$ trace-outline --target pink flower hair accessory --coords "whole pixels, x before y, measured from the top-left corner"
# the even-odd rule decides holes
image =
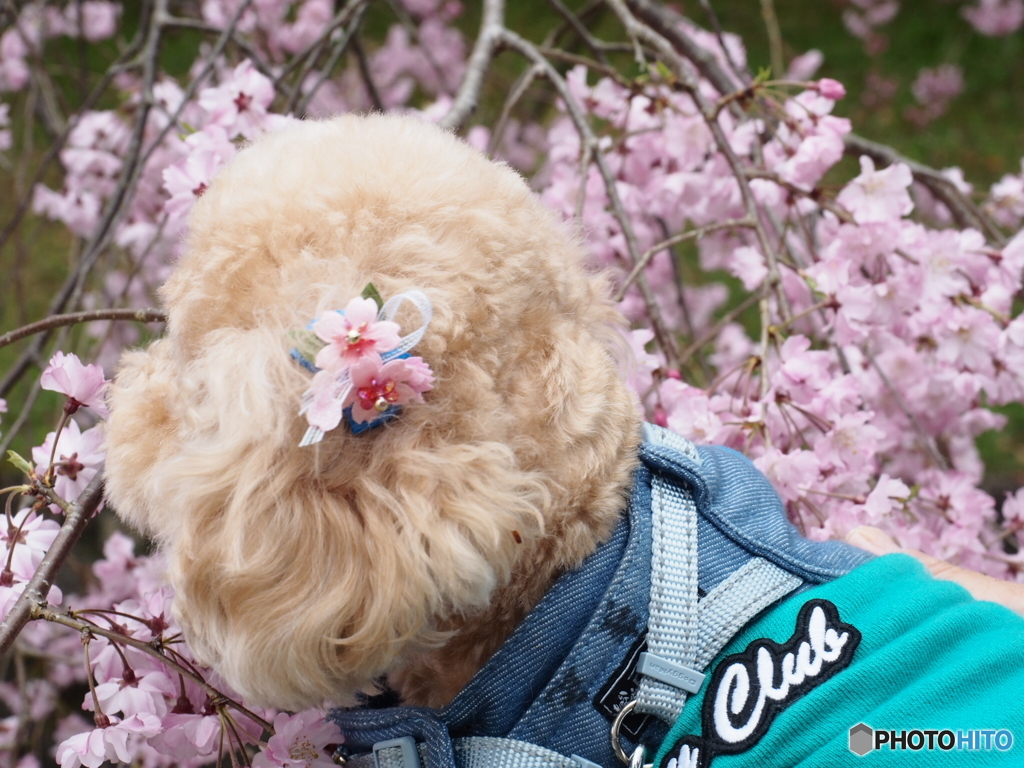
[[[291,352],[293,358],[314,374],[313,382],[303,395],[299,414],[305,416],[309,426],[299,446],[314,445],[346,418],[354,435],[380,425],[397,414],[404,404],[422,401],[422,393],[431,390],[434,376],[430,368],[420,357],[413,357],[408,353],[421,340],[432,317],[432,304],[422,292],[414,290],[401,293],[384,302],[372,282],[342,310],[322,312],[305,330],[291,333],[295,346]],[[411,302],[421,314],[421,324],[409,334],[401,337],[399,325],[392,320],[406,300]]]

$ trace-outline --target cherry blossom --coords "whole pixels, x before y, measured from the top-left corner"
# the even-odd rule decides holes
[[[35,573],[35,566],[29,568],[25,558],[20,558],[12,562],[10,572],[4,567],[0,574],[0,620],[9,613]],[[47,602],[51,605],[60,605],[63,601],[63,592],[57,585],[52,585],[47,595]]]
[[[784,79],[801,81],[811,79],[820,68],[824,61],[824,55],[819,49],[811,49],[790,60],[786,74]]]
[[[108,714],[121,712],[126,717],[148,713],[161,717],[167,712],[167,698],[176,694],[177,686],[163,668],[139,674],[129,668],[124,668],[120,679],[113,679],[96,685],[96,693],[103,712]],[[91,701],[87,699],[86,704],[87,708]]]
[[[880,171],[875,170],[874,162],[868,156],[860,156],[861,174],[853,180],[841,191],[836,200],[850,212],[859,224],[888,221],[907,215],[913,209],[913,203],[907,190],[913,180],[908,166],[896,163]]]
[[[47,519],[28,508],[24,508],[11,517],[12,525],[0,533],[0,537],[9,551],[13,545],[12,565],[14,572],[32,574],[53,542],[60,527],[56,522]],[[4,557],[6,562],[6,551]]]
[[[1005,36],[1016,32],[1024,23],[1024,0],[976,0],[976,4],[962,8],[962,13],[965,19],[980,33],[989,36]]]
[[[262,132],[262,124],[267,114],[267,110],[274,97],[273,85],[269,79],[255,69],[250,61],[246,60],[236,67],[228,80],[218,87],[204,89],[200,94],[199,105],[209,113],[212,122],[229,130],[231,136],[241,135],[247,138],[252,138]]]
[[[986,211],[1002,226],[1009,228],[1018,228],[1024,218],[1024,161],[1020,174],[1006,174],[991,189],[985,205]]]
[[[833,79],[827,78],[821,78],[817,84],[817,90],[824,98],[836,101],[845,98],[846,92],[845,87],[839,82]]]
[[[653,383],[653,372],[662,366],[662,360],[658,355],[647,352],[646,347],[654,338],[654,333],[649,329],[637,329],[628,332],[625,337],[629,345],[630,358],[625,362],[625,370],[627,382],[633,390],[639,393],[647,393]]]
[[[193,134],[186,139],[186,145],[194,149],[179,163],[169,166],[162,172],[163,186],[171,197],[164,203],[164,210],[173,219],[182,220],[193,204],[208,188],[215,174],[235,153],[235,147],[227,140],[227,131],[219,125],[213,124],[207,126],[204,130]]]
[[[43,389],[59,392],[67,396],[68,400],[65,410],[68,414],[73,414],[81,407],[89,407],[104,418],[109,414],[104,402],[104,396],[108,382],[105,377],[102,367],[94,364],[84,365],[75,354],[65,354],[59,351],[54,354],[41,377],[41,385]]]
[[[73,736],[61,744],[57,751],[57,759],[62,768],[77,768],[82,765],[88,768],[97,768],[106,761],[129,763],[133,761],[134,742],[142,738],[153,735],[159,731],[160,725],[159,718],[149,714],[131,716],[120,722],[116,717],[110,717],[111,725]]]
[[[54,458],[55,464],[54,491],[65,500],[73,501],[80,495],[95,476],[105,457],[103,426],[98,425],[83,432],[73,419],[69,419],[60,436]],[[32,448],[32,458],[36,465],[36,470],[41,476],[47,469],[55,438],[55,432],[49,432],[42,446]]]
[[[274,731],[267,744],[252,760],[253,768],[333,768],[331,757],[325,750],[328,745],[343,743],[343,737],[337,725],[323,719],[322,713],[314,710],[307,710],[296,715],[278,714],[273,721]]]
[[[90,42],[96,42],[110,37],[115,33],[117,20],[121,12],[121,7],[115,3],[102,0],[85,0],[81,2],[68,5],[64,10],[65,33],[76,37],[80,28],[83,37]]]

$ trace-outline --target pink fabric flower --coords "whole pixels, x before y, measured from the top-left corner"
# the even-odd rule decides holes
[[[373,420],[393,405],[400,405],[414,401],[422,401],[421,393],[432,389],[433,376],[429,366],[418,357],[394,359],[385,363],[377,355],[362,358],[352,366],[350,374],[353,387],[345,399],[345,405],[352,405],[351,416],[356,423],[363,423]]]
[[[343,390],[348,384],[344,380],[340,380],[337,374],[327,370],[321,370],[314,376],[313,381],[307,393],[312,399],[304,412],[309,424],[325,432],[332,430],[337,427],[342,417],[344,396],[348,393]]]
[[[43,389],[59,392],[69,397],[67,408],[68,413],[73,413],[83,406],[91,408],[104,418],[110,414],[104,403],[104,395],[108,383],[100,366],[92,364],[84,366],[76,355],[57,351],[53,356],[48,366],[42,374],[40,382]]]
[[[367,355],[380,355],[397,347],[400,341],[399,325],[391,321],[377,320],[378,308],[372,299],[357,297],[349,302],[343,313],[332,311],[325,312],[313,323],[312,331],[327,344],[317,355],[314,365],[323,370],[336,372],[355,363]]]
[[[335,723],[324,721],[322,713],[315,710],[308,710],[293,716],[282,712],[274,718],[274,735],[269,738],[267,745],[253,759],[252,768],[335,768],[333,763],[324,748],[330,744],[339,744],[343,742],[342,733]]]

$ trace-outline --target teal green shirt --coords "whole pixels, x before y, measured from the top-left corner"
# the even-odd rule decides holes
[[[699,768],[801,768],[845,766],[1024,766],[1024,619],[994,602],[976,601],[960,586],[931,578],[920,563],[905,555],[890,555],[868,562],[844,577],[789,598],[745,627],[710,665],[702,689],[691,698],[659,750],[654,765],[663,768],[675,757],[679,768],[689,768],[679,757],[681,744],[688,743],[700,753]],[[718,731],[733,739],[756,723],[760,735],[728,745]],[[860,756],[851,750],[851,729],[860,724],[852,743],[867,754]],[[786,685],[783,669],[788,662],[792,685]],[[772,691],[767,699],[761,688]]]

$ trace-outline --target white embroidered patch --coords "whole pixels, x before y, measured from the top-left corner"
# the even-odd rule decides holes
[[[838,633],[828,625],[825,611],[819,604],[812,608],[805,630],[805,637],[798,640],[796,652],[786,652],[780,659],[769,646],[758,647],[756,655],[756,699],[752,708],[748,707],[751,684],[750,660],[736,661],[728,666],[714,693],[714,725],[717,736],[723,741],[734,744],[749,738],[759,727],[768,701],[778,702],[780,707],[785,707],[790,693],[812,678],[818,677],[824,669],[841,658],[843,650],[850,638],[849,631]],[[747,711],[746,720],[736,724],[733,717]],[[799,631],[790,642],[799,639]]]
[[[699,753],[699,749],[691,747],[685,744],[681,746],[678,758],[671,758],[665,768],[698,768]]]
[[[827,600],[814,599],[801,606],[793,636],[783,644],[765,638],[754,640],[743,652],[726,657],[715,669],[703,701],[701,736],[688,736],[681,740],[679,755],[663,763],[663,768],[708,768],[714,756],[721,754],[734,754],[748,750],[762,738],[775,717],[814,687],[820,685],[850,664],[862,636],[856,627],[841,621],[836,606]]]

